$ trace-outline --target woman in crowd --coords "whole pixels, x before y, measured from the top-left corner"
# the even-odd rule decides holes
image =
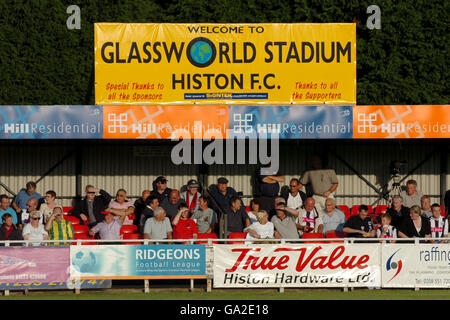
[[[400,238],[413,238],[417,237],[424,238],[431,238],[431,228],[429,219],[421,215],[421,208],[417,205],[413,205],[410,209],[410,218],[405,218],[402,223],[398,234]]]
[[[260,208],[260,204],[259,199],[255,198],[250,201],[250,211],[247,213],[251,224],[257,222],[258,220],[256,216],[256,215]]]
[[[267,211],[262,210],[258,212],[257,211],[256,216],[258,221],[252,224],[243,230],[247,233],[246,239],[251,239],[255,240],[256,239],[260,240],[265,239],[274,239],[274,224],[268,221],[269,217]],[[247,240],[246,244],[253,243]]]

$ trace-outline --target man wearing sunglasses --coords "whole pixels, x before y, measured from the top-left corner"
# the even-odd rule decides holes
[[[43,224],[40,223],[41,219],[41,214],[37,211],[32,211],[30,214],[30,223],[26,224],[23,229],[23,236],[24,240],[33,240],[36,242],[31,242],[31,246],[36,246],[45,245],[45,243],[42,243],[42,240],[48,240],[48,233],[45,229]]]
[[[152,196],[156,196],[158,199],[159,203],[162,203],[164,199],[168,198],[172,190],[173,189],[168,188],[167,185],[168,180],[164,176],[160,176],[154,181],[153,186],[153,190],[152,190],[150,195]]]
[[[80,219],[82,224],[87,224],[90,228],[96,224],[103,221],[106,216],[102,213],[108,206],[112,198],[110,194],[103,190],[96,188],[91,185],[87,185],[85,189],[85,198],[78,202],[76,204],[71,214],[72,215]]]
[[[289,185],[289,189],[284,188],[281,193],[281,197],[285,199],[288,208],[291,208],[299,212],[307,198],[307,196],[304,192],[300,190],[300,183],[298,179],[294,178],[293,177],[290,181]],[[272,213],[271,216],[273,215]]]

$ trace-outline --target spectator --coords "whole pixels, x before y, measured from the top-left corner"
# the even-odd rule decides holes
[[[257,216],[256,218],[256,213],[260,211],[260,202],[258,198],[257,198],[250,200],[250,210],[247,214],[250,220],[250,224],[252,224],[258,221]]]
[[[300,184],[299,179],[295,178],[294,178],[290,180],[289,186],[289,190],[282,191],[281,197],[283,197],[288,207],[298,211],[299,212],[307,198],[306,194],[302,191],[300,189]]]
[[[49,233],[48,240],[74,240],[74,232],[73,227],[70,221],[63,219],[63,212],[61,207],[55,207],[52,214],[47,221],[45,225],[45,230]],[[62,243],[56,242],[51,245],[66,245],[69,243],[61,242]]]
[[[96,233],[99,233],[100,239],[105,240],[121,240],[120,234],[120,230],[123,224],[126,217],[126,212],[120,211],[121,212],[114,216],[112,212],[106,212],[105,217],[103,221],[98,223],[88,232],[91,237],[94,237]],[[106,244],[102,242],[101,244]],[[114,242],[111,243],[114,244]]]
[[[36,183],[32,181],[26,183],[26,189],[21,189],[19,193],[16,195],[11,205],[12,207],[18,214],[24,210],[28,209],[27,208],[26,206],[30,198],[38,198],[38,202],[42,197],[40,194],[35,191],[36,189]]]
[[[144,228],[144,239],[153,239],[157,240],[168,239],[172,239],[172,228],[169,220],[166,216],[165,210],[161,207],[157,207],[154,211],[154,216],[146,220]]]
[[[260,209],[270,213],[274,208],[274,199],[278,196],[280,188],[280,182],[284,182],[285,177],[278,171],[272,173],[269,175],[263,175],[259,174],[257,178],[260,196]]]
[[[375,237],[376,233],[371,219],[368,215],[368,207],[365,205],[359,205],[359,211],[358,215],[354,215],[349,218],[344,225],[343,232],[346,232],[348,237],[362,238],[363,237]]]
[[[431,237],[434,238],[446,238],[448,237],[449,229],[449,225],[448,220],[441,216],[441,208],[439,204],[435,203],[432,206],[432,216],[429,218],[431,230]],[[443,242],[441,241],[437,240],[433,240],[430,242],[437,243]]]
[[[275,238],[282,239],[298,239],[299,235],[297,231],[296,219],[300,213],[292,208],[288,208],[284,199],[280,197],[275,199],[274,207],[276,215],[272,216],[271,221],[273,223],[275,230],[274,234]]]
[[[130,225],[134,224],[134,220],[129,216],[133,214],[135,209],[134,206],[130,200],[129,202],[126,198],[127,194],[125,189],[119,189],[116,194],[116,200],[111,200],[108,206],[109,210],[108,211],[115,215],[120,216],[124,215],[124,221],[121,223],[124,225]]]
[[[391,239],[396,239],[397,237],[397,230],[395,227],[391,225],[392,218],[391,217],[388,213],[384,213],[381,217],[381,226],[376,230],[377,236],[377,238],[381,238],[385,239],[387,238]],[[394,243],[397,241],[393,240],[389,242]]]
[[[12,240],[23,240],[22,233],[13,223],[12,220],[12,215],[8,213],[5,213],[2,217],[2,224],[0,227],[0,239],[1,241]],[[15,246],[19,246],[22,244],[17,243],[13,243],[10,245]],[[2,247],[5,244],[1,244]]]
[[[199,208],[199,198],[201,195],[199,191],[198,193],[199,183],[195,180],[193,179],[188,181],[187,186],[187,191],[183,192],[181,195],[181,199],[183,199],[186,203],[188,207],[189,211],[191,215]]]
[[[199,233],[210,233],[214,231],[215,225],[215,221],[217,221],[217,218],[215,218],[215,213],[212,209],[208,207],[208,201],[206,197],[200,195],[199,200],[199,209],[195,211],[195,213],[190,217],[197,223]]]
[[[15,226],[18,222],[17,214],[15,210],[10,206],[10,201],[7,195],[6,194],[2,194],[1,196],[0,194],[0,219],[3,214],[8,213],[12,216],[12,221]],[[0,225],[2,222],[3,221],[0,221]]]
[[[159,202],[157,197],[153,195],[146,198],[146,205],[145,209],[142,211],[140,225],[142,231],[147,219],[154,217],[154,211],[158,206],[159,208]]]
[[[225,212],[225,216],[222,222],[224,224],[223,229],[226,237],[233,232],[243,232],[244,228],[250,226],[250,220],[245,210],[241,210],[242,208],[242,200],[238,197],[232,197],[230,200],[229,208],[227,208]],[[225,225],[226,222],[226,227]]]
[[[401,190],[400,195],[403,199],[403,203],[405,207],[411,208],[412,206],[416,205],[420,207],[421,203],[421,197],[424,195],[418,190],[417,189],[417,183],[416,181],[411,179],[407,181],[406,186],[406,191],[402,191]]]
[[[334,169],[325,168],[322,157],[315,155],[312,158],[312,165],[313,169],[305,172],[301,178],[300,181],[299,189],[308,184],[311,188],[311,192],[307,192],[307,194],[312,194],[318,209],[323,210],[325,206],[325,200],[328,198],[334,198],[333,193],[338,187],[338,181],[336,173]]]
[[[401,196],[397,195],[395,195],[392,199],[392,206],[385,211],[391,216],[392,220],[391,224],[392,224],[398,231],[404,219],[409,219],[409,210],[407,207],[403,206],[403,200]]]
[[[225,177],[220,177],[217,181],[217,190],[211,191],[211,195],[217,203],[220,208],[218,208],[216,204],[212,201],[212,209],[218,214],[225,211],[230,208],[230,199],[234,197],[238,197],[237,193],[232,187],[228,187],[228,181]]]
[[[40,223],[43,224],[43,217],[42,213],[37,210],[37,208],[39,204],[39,202],[37,198],[30,198],[27,203],[27,210],[25,210],[19,215],[18,222],[18,227],[21,231],[22,230],[24,225],[28,223],[30,223],[30,213],[34,211],[38,211],[39,212],[41,216]]]
[[[258,221],[252,224],[243,230],[247,233],[246,239],[274,239],[274,227],[273,223],[268,221],[269,217],[268,213],[263,210],[256,213]],[[246,242],[246,244],[251,243],[253,242]]]
[[[135,225],[140,226],[141,224],[141,217],[143,210],[147,207],[146,200],[150,195],[150,190],[144,190],[141,197],[137,199],[134,203],[135,211],[135,218],[134,223]]]
[[[304,208],[300,210],[299,215],[296,220],[296,224],[300,234],[306,233],[313,232],[323,233],[323,227],[324,229],[323,222],[321,216],[315,206],[315,200],[311,197],[306,199],[304,204]]]
[[[50,190],[45,193],[45,203],[43,203],[40,207],[40,212],[42,213],[43,219],[42,223],[46,224],[45,223],[52,213],[54,208],[57,206],[63,207],[55,201],[56,199],[56,195],[55,191],[51,190]]]
[[[430,196],[426,195],[423,195],[420,200],[421,204],[422,215],[429,219],[432,215],[431,202]]]
[[[151,195],[156,196],[158,199],[159,203],[161,203],[166,199],[168,198],[172,190],[173,189],[168,188],[167,185],[168,180],[164,176],[161,176],[157,177],[153,184],[153,190],[151,191]]]
[[[425,238],[431,238],[431,229],[430,220],[426,218],[421,215],[421,208],[417,205],[413,205],[410,209],[410,215],[411,219],[404,219],[398,233],[399,237],[404,238],[412,238],[416,237]]]
[[[170,193],[169,197],[164,199],[161,203],[161,208],[162,206],[165,210],[167,217],[171,220],[176,216],[178,212],[178,208],[180,204],[184,203],[184,199],[183,201],[180,196],[179,190],[175,189],[173,189]]]
[[[44,240],[48,240],[48,233],[45,229],[44,225],[40,222],[41,216],[38,211],[32,211],[30,214],[30,223],[26,224],[23,229],[23,236],[24,240],[32,240],[31,245],[34,246],[43,246],[46,244],[41,242]]]
[[[183,203],[179,206],[177,215],[174,218],[172,222],[173,228],[173,239],[197,239],[198,235],[198,227],[194,220],[189,218],[189,210],[187,204]]]
[[[322,215],[323,227],[323,231],[325,234],[329,232],[342,232],[343,227],[346,221],[345,214],[341,210],[337,209],[334,199],[328,198],[325,202],[325,208]]]
[[[71,214],[72,215],[81,219],[81,224],[89,224],[89,228],[93,227],[97,223],[103,221],[105,217],[102,213],[108,206],[110,202],[112,197],[106,191],[96,188],[90,184],[85,187],[85,198],[82,200],[77,202]],[[97,192],[100,195],[96,195]]]

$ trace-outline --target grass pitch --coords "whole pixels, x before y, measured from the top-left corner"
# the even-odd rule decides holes
[[[424,289],[417,291],[409,289],[376,290],[360,289],[356,289],[353,291],[344,292],[338,289],[333,289],[325,290],[323,289],[311,290],[304,290],[286,291],[282,293],[275,291],[249,291],[245,290],[237,291],[214,290],[210,293],[200,289],[193,292],[185,291],[158,291],[147,293],[137,291],[131,292],[124,290],[82,290],[80,294],[76,294],[70,291],[61,291],[57,292],[47,291],[29,291],[27,295],[22,292],[11,292],[9,296],[0,296],[0,300],[450,300],[450,290],[446,289]]]

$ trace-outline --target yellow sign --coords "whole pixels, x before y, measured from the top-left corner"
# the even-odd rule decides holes
[[[96,104],[136,104],[201,103],[310,104],[325,103],[356,104],[356,25],[351,23],[305,24],[143,24],[95,23],[95,89]]]

